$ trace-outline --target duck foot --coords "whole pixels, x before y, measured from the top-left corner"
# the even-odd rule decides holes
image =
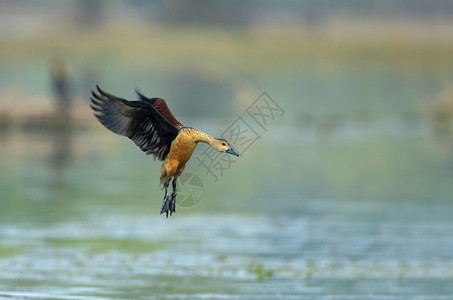
[[[160,214],[165,213],[166,213],[166,218],[168,218],[168,214],[170,213],[170,217],[174,212],[175,214],[175,205],[176,193],[173,193],[169,196],[164,197],[163,203],[161,209]]]
[[[164,198],[161,209],[160,214],[164,213],[165,212],[166,214],[167,219],[168,217],[169,205],[169,196],[166,195]]]
[[[176,194],[177,193],[172,193],[170,196],[170,202],[169,206],[170,212],[170,217],[174,212],[175,214]]]

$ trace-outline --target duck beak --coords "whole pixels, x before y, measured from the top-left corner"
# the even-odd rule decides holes
[[[230,145],[229,147],[226,151],[226,153],[228,153],[239,157],[239,155]]]

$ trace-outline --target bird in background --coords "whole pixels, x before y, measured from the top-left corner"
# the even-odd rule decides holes
[[[91,90],[91,107],[95,116],[104,127],[117,134],[128,137],[147,154],[152,154],[154,158],[163,161],[160,174],[160,188],[166,190],[160,213],[166,213],[167,218],[175,212],[175,202],[177,193],[176,186],[177,179],[183,172],[186,164],[191,157],[196,147],[199,142],[207,143],[215,150],[238,156],[240,155],[231,147],[231,143],[224,139],[214,137],[196,128],[184,126],[173,116],[164,99],[160,98],[147,98],[137,90],[140,101],[129,101],[115,96],[104,91],[97,85],[97,90]],[[168,196],[168,186],[172,179],[172,193]]]

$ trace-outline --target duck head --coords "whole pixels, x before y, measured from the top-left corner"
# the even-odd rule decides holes
[[[230,142],[226,141],[228,140],[218,138],[212,146],[215,150],[222,152],[223,152],[237,156],[239,156],[239,155],[231,146]]]

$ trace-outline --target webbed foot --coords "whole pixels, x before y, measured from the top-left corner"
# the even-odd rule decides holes
[[[174,212],[175,214],[175,205],[176,195],[177,195],[176,193],[172,193],[170,196],[169,208],[170,212],[170,217]]]
[[[164,198],[160,213],[160,214],[165,213],[166,213],[166,217],[167,219],[170,212],[170,217],[174,212],[175,214],[175,207],[176,193],[173,193],[169,196],[167,196]]]
[[[165,187],[165,194],[160,214],[164,213],[165,211],[166,215],[166,218],[168,218],[168,214],[170,213],[170,217],[174,212],[175,214],[175,210],[176,202],[175,203],[177,193],[176,188],[176,178],[174,178],[172,184],[173,188],[173,192],[169,197],[167,194],[169,182],[169,180],[166,180],[164,185]]]
[[[164,198],[161,209],[160,214],[165,213],[166,213],[166,218],[168,218],[168,214],[170,209],[169,210],[170,206],[170,196],[166,195]]]

